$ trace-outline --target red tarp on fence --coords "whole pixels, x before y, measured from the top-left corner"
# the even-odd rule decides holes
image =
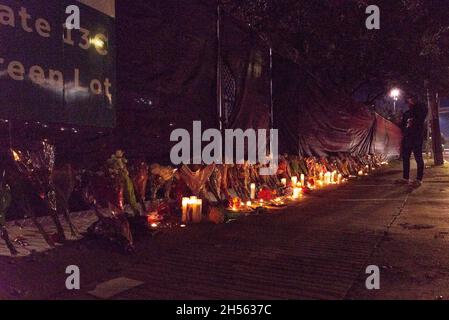
[[[377,114],[376,115],[376,124],[373,138],[372,147],[373,152],[381,155],[387,159],[401,155],[400,154],[400,147],[402,138],[402,134],[400,128],[390,121],[389,121]]]
[[[274,66],[274,110],[275,128],[279,128],[280,151],[287,153],[308,156],[324,156],[328,154],[341,152],[361,155],[375,152],[385,157],[398,156],[401,133],[397,126],[378,115],[370,111],[366,107],[321,81],[317,80],[300,66],[293,64],[287,60],[275,55]]]

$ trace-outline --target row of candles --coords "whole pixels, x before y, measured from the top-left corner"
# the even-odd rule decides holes
[[[194,196],[190,197],[186,197],[182,198],[182,222],[200,222],[202,218],[202,200]],[[344,180],[341,174],[336,171],[332,172],[320,173],[319,178],[314,185],[321,187],[325,185],[336,184],[341,184]],[[293,189],[291,199],[299,199],[302,195],[302,187],[306,186],[305,175],[301,174],[298,182],[298,176],[291,176],[291,184]],[[252,201],[256,199],[256,183],[250,183],[250,199],[252,200],[245,203],[241,202],[240,207],[244,206],[249,207],[253,205]],[[282,177],[281,182],[285,188],[287,185],[287,179]],[[235,209],[237,205],[233,204],[231,208]],[[260,204],[263,205],[263,200],[259,200]]]
[[[302,197],[303,187],[307,186],[310,187],[322,187],[326,185],[336,184],[340,184],[346,180],[336,171],[333,172],[319,173],[319,179],[315,182],[315,186],[313,186],[308,182],[306,183],[304,174],[300,175],[299,182],[297,176],[291,176],[291,184],[293,189],[291,199],[298,199]],[[182,223],[191,222],[197,223],[202,221],[202,199],[193,196],[191,197],[186,197],[182,198]],[[232,204],[232,209],[237,211],[237,207],[245,207],[249,208],[256,204],[259,205],[263,205],[264,201],[260,198],[259,203],[252,202],[256,199],[256,183],[250,183],[250,197],[251,201],[241,202],[239,206],[235,203]],[[285,187],[287,187],[287,179],[282,177],[281,184]],[[280,197],[273,200],[277,203],[284,203]],[[357,173],[360,176],[368,174],[362,170]],[[370,169],[368,165],[366,165],[367,171]],[[154,222],[152,225],[157,226]]]
[[[336,171],[332,171],[334,172],[329,172],[323,173],[322,171],[319,175],[319,179],[317,181],[318,186],[328,185],[333,184],[341,184],[344,180],[342,174],[340,174]],[[304,174],[301,174],[300,181],[299,183],[298,180],[297,176],[292,176],[291,178],[292,186],[295,187],[302,187],[306,186],[305,182],[305,178]],[[282,184],[285,188],[287,185],[287,180],[288,179],[284,178],[280,180]]]
[[[358,173],[359,176],[368,175],[367,171],[368,172],[369,171],[371,170],[373,171],[376,169],[374,168],[370,168],[370,166],[368,165],[366,165],[366,169],[367,172],[365,172],[363,170],[359,170]]]
[[[320,173],[319,178],[316,182],[315,186],[321,187],[325,185],[337,184],[341,184],[344,180],[342,175],[336,171],[332,172]],[[307,187],[312,187],[308,182],[306,186],[305,176],[305,175],[301,173],[299,181],[297,176],[291,176],[291,184],[293,189],[292,196],[293,199],[297,199],[301,197],[302,193],[302,187],[309,186]],[[256,184],[251,182],[250,187],[250,196],[251,200],[256,199]],[[285,187],[287,187],[287,179],[282,177],[281,184]]]

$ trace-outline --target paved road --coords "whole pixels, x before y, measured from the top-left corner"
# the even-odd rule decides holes
[[[447,252],[449,236],[449,167],[428,169],[426,182],[421,188],[410,193],[405,186],[394,186],[393,181],[401,175],[397,168],[390,168],[340,187],[335,187],[315,193],[295,207],[269,214],[245,217],[234,222],[220,225],[199,225],[172,231],[139,241],[136,256],[122,256],[95,242],[86,240],[74,242],[56,249],[19,258],[0,257],[0,297],[11,298],[94,299],[88,292],[103,282],[119,277],[125,277],[143,282],[141,285],[113,296],[116,299],[317,299],[417,298],[434,299],[439,296],[449,298],[449,256]],[[65,267],[70,264],[81,266],[81,291],[65,290]],[[374,291],[365,290],[365,267],[374,264],[381,268],[381,289]]]

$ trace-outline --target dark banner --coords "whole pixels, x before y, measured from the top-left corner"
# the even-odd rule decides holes
[[[214,1],[153,0],[136,2],[132,7],[125,1],[117,1],[118,40],[123,45],[118,48],[120,87],[119,97],[120,107],[117,126],[123,148],[134,156],[144,157],[150,151],[152,159],[167,160],[171,149],[170,134],[175,128],[183,128],[191,131],[193,121],[198,120],[202,122],[203,129],[219,127],[219,116],[217,110],[217,60],[221,61],[221,73],[223,108],[223,121],[225,127],[246,129],[250,128],[265,129],[269,127],[270,106],[269,49],[245,24],[240,23],[222,11],[221,20],[221,59],[218,59],[217,22],[217,7]],[[135,41],[138,34],[145,34],[145,41]]]
[[[115,125],[115,102],[116,96],[114,19],[77,1],[59,0],[0,0],[0,117],[4,119],[22,120],[38,123],[56,123],[85,126],[111,127]],[[80,8],[81,28],[69,30],[63,26],[67,18],[66,7],[75,4]]]
[[[258,129],[269,129],[270,125],[270,52],[269,47],[261,41],[259,37],[246,26],[224,13],[221,18],[221,54],[222,66],[221,70],[224,113],[226,127],[231,128],[244,130],[249,128]]]

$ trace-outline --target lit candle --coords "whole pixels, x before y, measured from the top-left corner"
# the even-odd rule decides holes
[[[231,206],[233,210],[237,210],[239,208],[240,204],[241,203],[239,198],[233,198],[231,202]]]
[[[300,188],[295,187],[294,189],[293,187],[293,194],[292,198],[294,199],[298,199],[300,197],[302,189]]]
[[[251,183],[250,188],[250,199],[255,199],[256,191],[256,185],[253,183]]]
[[[187,215],[188,207],[190,200],[191,199],[187,197],[183,197],[182,200],[182,221],[183,223],[187,222],[188,218]]]
[[[300,179],[301,186],[305,186],[305,175],[303,174],[301,174]]]
[[[246,204],[248,207],[251,207],[252,203],[251,201],[247,201]]]
[[[330,184],[331,182],[331,174],[330,172],[326,172],[325,177],[325,184]]]
[[[15,161],[19,161],[20,160],[20,156],[19,155],[16,151],[12,150],[13,156]]]
[[[191,218],[192,222],[197,223],[201,222],[202,216],[202,200],[194,196],[191,196],[189,200],[189,204],[188,208],[191,210],[192,214]]]
[[[193,222],[194,218],[197,213],[196,212],[197,208],[196,203],[197,205],[197,197],[195,196],[191,196],[189,199],[188,203],[187,212],[187,221],[192,222]]]
[[[282,178],[281,180],[281,184],[285,187],[287,186],[287,179],[286,178]]]
[[[338,174],[337,182],[339,185],[342,181],[342,174]]]
[[[360,170],[358,173],[359,176],[363,176],[364,174],[363,170]]]
[[[335,183],[336,181],[337,171],[333,171],[331,175],[331,183]]]
[[[296,186],[298,181],[298,180],[297,176],[293,176],[291,177],[292,185],[295,186]]]
[[[196,222],[201,222],[202,218],[202,199],[198,199],[197,201],[198,209],[198,213],[199,215],[197,216],[197,220],[193,221]]]

